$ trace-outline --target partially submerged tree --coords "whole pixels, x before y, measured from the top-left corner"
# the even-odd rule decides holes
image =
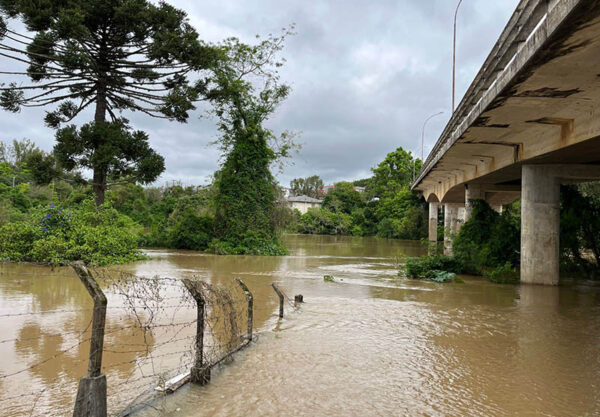
[[[21,18],[32,36],[12,30],[0,19],[0,56],[25,65],[26,69],[0,72],[13,78],[14,82],[0,88],[0,107],[16,113],[24,107],[52,107],[46,114],[45,123],[54,129],[69,122],[89,107],[93,107],[93,122],[78,132],[73,125],[59,132],[58,155],[73,166],[80,162],[93,170],[93,185],[97,204],[103,203],[108,177],[120,177],[123,173],[134,174],[133,179],[142,182],[151,182],[164,170],[161,158],[149,149],[145,136],[139,132],[132,133],[120,113],[125,110],[136,111],[154,117],[185,122],[194,106],[207,92],[206,69],[211,68],[219,58],[219,49],[200,42],[197,32],[188,22],[185,13],[163,2],[156,4],[146,0],[43,0],[34,2],[19,0],[0,0],[0,13],[12,18]],[[25,77],[31,82],[23,85]],[[157,165],[148,170],[153,162]]]
[[[218,142],[226,157],[216,177],[215,226],[218,240],[215,248],[216,252],[227,253],[279,254],[286,252],[277,242],[275,225],[272,219],[276,201],[276,185],[270,169],[274,162],[289,155],[293,148],[292,135],[286,132],[277,137],[272,130],[265,127],[264,123],[282,101],[288,96],[289,86],[280,83],[277,69],[284,62],[277,60],[276,55],[282,49],[285,38],[291,32],[287,31],[280,37],[270,37],[255,46],[242,45],[237,39],[230,39],[223,45],[229,60],[216,71],[214,80],[217,86],[209,97],[215,105],[215,113],[219,119],[219,129],[222,135]]]

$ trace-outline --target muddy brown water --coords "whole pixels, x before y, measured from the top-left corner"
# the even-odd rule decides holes
[[[554,288],[494,285],[479,278],[464,277],[465,284],[441,284],[409,280],[396,276],[400,255],[419,255],[423,250],[418,243],[366,238],[314,236],[285,236],[291,255],[286,257],[212,256],[189,251],[151,250],[149,260],[118,267],[138,275],[182,277],[195,275],[213,283],[230,285],[234,277],[241,277],[255,294],[255,343],[235,356],[235,360],[214,371],[211,383],[203,387],[189,385],[139,411],[139,416],[393,416],[600,416],[600,288],[578,284]],[[8,264],[0,265],[0,416],[70,415],[78,378],[86,373],[87,343],[77,345],[78,335],[89,324],[89,297],[70,269]],[[105,353],[110,393],[119,393],[119,383],[138,371],[137,359],[149,352]],[[275,280],[288,295],[303,294],[306,302],[298,312],[286,307],[286,318],[277,319],[278,301],[269,284]],[[116,341],[107,336],[107,347],[114,343],[136,345],[144,338],[151,351],[159,349],[161,335],[133,332],[121,334]],[[127,324],[129,319],[109,309],[107,324]],[[338,282],[328,283],[322,278],[332,274]]]

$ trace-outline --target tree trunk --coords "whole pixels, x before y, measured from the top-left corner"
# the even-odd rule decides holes
[[[106,170],[102,167],[94,167],[93,180],[93,189],[95,196],[96,205],[99,206],[103,204],[105,200],[106,182]]]
[[[95,196],[96,205],[98,206],[103,204],[105,200],[107,169],[102,166],[95,166],[93,169],[93,189]],[[95,116],[94,119],[95,123],[102,123],[106,121],[106,116],[107,106],[106,95],[104,87],[100,85],[97,91]]]

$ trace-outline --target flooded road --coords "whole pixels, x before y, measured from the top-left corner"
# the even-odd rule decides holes
[[[419,243],[367,238],[315,236],[288,236],[284,239],[292,255],[285,257],[218,257],[183,251],[148,251],[152,259],[119,268],[139,275],[181,277],[197,276],[214,284],[230,285],[234,277],[241,277],[255,294],[255,330],[259,339],[236,356],[234,361],[213,372],[212,383],[203,387],[189,385],[138,413],[142,416],[277,416],[281,415],[332,416],[434,416],[457,415],[486,416],[600,416],[600,288],[580,285],[555,288],[495,285],[478,278],[464,277],[465,284],[418,282],[396,275],[402,255],[414,256],[423,253]],[[34,415],[67,415],[74,398],[77,378],[85,374],[88,347],[84,344],[65,354],[63,360],[52,360],[9,378],[1,378],[64,351],[88,323],[90,317],[73,310],[90,308],[89,297],[71,270],[5,264],[0,267],[0,317],[0,339],[0,406],[8,416],[27,415],[35,407]],[[296,312],[286,305],[286,317],[280,321],[276,315],[279,303],[269,284],[276,281],[288,295],[303,294],[306,303]],[[104,363],[119,365],[108,369],[109,389],[135,371],[136,353],[127,353],[135,362],[113,358],[108,351]],[[54,391],[53,399],[40,401],[32,408],[35,398],[16,397],[41,387]],[[135,344],[141,336],[132,332],[125,342]],[[67,312],[45,315],[25,313],[49,310]],[[108,312],[109,325],[124,319]],[[324,282],[323,275],[334,275],[336,282]]]

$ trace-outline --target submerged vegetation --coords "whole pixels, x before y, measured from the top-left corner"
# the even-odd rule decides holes
[[[520,245],[520,200],[505,207],[501,214],[497,213],[484,200],[474,200],[472,218],[464,224],[459,232],[453,239],[453,257],[433,255],[407,261],[406,267],[408,276],[415,278],[427,278],[436,271],[482,275],[496,283],[519,283]],[[561,271],[565,274],[594,279],[600,278],[600,201],[600,189],[594,184],[561,186],[560,245]]]

